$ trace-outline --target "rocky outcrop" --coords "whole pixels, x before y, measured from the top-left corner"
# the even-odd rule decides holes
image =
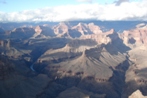
[[[97,34],[102,33],[102,32],[101,28],[93,23],[89,23],[88,26],[89,30],[94,34]]]
[[[78,24],[70,28],[68,32],[71,37],[74,38],[78,38],[85,35],[98,34],[103,32],[99,29],[101,28],[95,25],[93,24],[95,23],[88,23],[90,24],[82,23],[78,23]]]
[[[55,60],[59,62],[56,64],[51,63],[51,65],[46,66],[46,70],[50,71],[51,70],[55,70],[58,72],[55,74],[59,74],[62,77],[67,76],[71,76],[92,77],[97,81],[100,82],[107,82],[112,76],[113,73],[111,67],[113,68],[117,67],[120,63],[124,62],[126,59],[124,55],[120,53],[116,53],[117,49],[111,45],[104,45],[92,47],[91,48],[77,51],[73,51],[77,49],[75,47],[72,52],[72,47],[70,48],[66,44],[66,49],[69,49],[67,50],[63,50],[64,48],[59,49],[55,50],[50,50],[48,51],[37,60],[42,62],[39,62],[43,64],[44,61],[51,61]],[[111,51],[110,49],[111,47]]]
[[[101,27],[99,27],[93,23],[85,24],[87,23],[78,23],[78,24],[74,26],[70,26],[69,24],[62,22],[63,23],[59,23],[59,25],[53,27],[54,33],[59,37],[66,37],[75,38],[79,38],[81,36],[93,34],[98,34],[102,33],[101,29],[99,28]]]
[[[92,34],[92,33],[88,27],[88,25],[83,23],[78,23],[78,25],[72,27],[72,29],[77,30],[80,34],[81,32],[81,36],[82,35]]]
[[[96,47],[97,43],[94,41],[89,39],[85,40],[79,40],[81,39],[77,40],[79,39],[75,40],[72,40],[65,45],[64,47],[57,49],[50,49],[45,52],[39,59],[39,60],[44,61],[53,61],[51,60],[59,61],[63,59],[71,58],[77,55],[80,55],[78,54],[82,52],[86,49],[89,49],[95,47]]]
[[[112,40],[114,40],[118,38],[118,34],[112,29],[111,30],[106,32],[102,32],[95,34],[84,35],[79,38],[84,39],[91,39],[95,41],[99,44],[107,44],[112,42]]]
[[[42,31],[41,27],[39,26],[37,26],[34,28],[36,33],[34,36],[40,35]]]
[[[19,27],[21,28],[16,28],[11,31],[10,37],[14,39],[27,39],[31,37],[35,34],[35,30],[33,28],[29,27]]]
[[[147,55],[146,57],[147,51],[146,46],[142,45],[142,46],[133,47],[129,52],[128,50],[128,58],[130,62],[130,65],[128,69],[125,74],[126,79],[125,77],[125,79],[126,87],[128,87],[128,88],[124,88],[124,94],[122,94],[126,96],[123,98],[125,98],[130,95],[132,95],[130,94],[136,90],[136,89],[140,89],[143,93],[144,94],[146,95],[147,94],[145,89],[147,88],[146,86],[147,84],[147,80],[146,73],[147,75],[146,69],[147,71],[147,65],[146,65],[147,63],[146,58],[147,60]],[[138,97],[133,97],[136,98]]]
[[[57,25],[53,27],[54,32],[57,36],[61,37],[67,34],[68,34],[68,30],[70,27],[70,25],[63,22],[62,22]]]
[[[105,94],[94,94],[90,92],[82,90],[76,87],[71,87],[73,88],[70,88],[60,93],[58,97],[56,98],[89,98],[93,97],[98,98],[105,98]]]
[[[126,45],[134,45],[138,46],[143,44],[146,45],[147,45],[147,26],[145,25],[146,26],[138,27],[136,28],[131,30],[125,31],[121,34],[121,37]]]
[[[58,74],[59,74],[63,76],[63,77],[66,76],[74,75],[74,76],[78,75],[82,77],[86,77],[90,76],[94,78],[94,79],[98,78],[102,78],[103,80],[103,78],[108,80],[112,75],[112,70],[110,69],[109,68],[106,64],[99,62],[97,59],[90,57],[90,54],[89,56],[87,52],[89,51],[84,51],[81,56],[78,57],[70,60],[69,61],[65,61],[60,63],[54,66],[59,66],[58,71],[57,75]],[[98,56],[100,55],[98,54],[97,54]],[[106,73],[101,73],[104,72]]]
[[[9,49],[10,49],[10,40],[8,39],[6,40],[0,40],[0,48]]]
[[[44,26],[37,26],[34,28],[36,33],[34,34],[34,38],[35,37],[42,34],[42,35],[47,36],[48,36],[52,37],[56,35],[54,33],[50,26],[46,25],[42,25]]]
[[[141,92],[139,91],[141,90],[136,90],[136,91],[132,93],[129,97],[130,98],[147,98],[147,96],[143,96]]]

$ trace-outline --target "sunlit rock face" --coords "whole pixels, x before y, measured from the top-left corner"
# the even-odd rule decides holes
[[[122,33],[122,39],[123,39],[125,44],[128,45],[130,44],[131,46],[132,44],[138,46],[143,44],[147,46],[147,37],[146,39],[147,35],[147,26],[145,25],[146,26],[138,27],[137,27],[133,29],[125,31]]]
[[[51,37],[55,36],[55,34],[51,28],[51,27],[47,25],[42,25],[44,26],[37,26],[34,28],[36,33],[34,35],[35,37],[42,34],[42,35],[46,36],[50,36]]]
[[[136,91],[132,93],[129,97],[130,98],[147,98],[147,96],[143,96],[141,92],[139,91],[141,90],[136,90]]]
[[[62,22],[57,25],[53,26],[53,30],[57,37],[58,36],[59,37],[66,36],[70,37],[68,34],[68,30],[70,29],[70,25],[63,22]]]
[[[118,38],[118,34],[112,29],[106,32],[100,32],[96,34],[92,34],[84,35],[79,38],[84,39],[91,39],[95,41],[99,44],[107,44],[112,42],[112,40],[116,40],[114,39]]]

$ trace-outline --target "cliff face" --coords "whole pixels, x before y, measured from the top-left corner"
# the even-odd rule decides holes
[[[57,25],[53,27],[54,32],[57,36],[61,37],[65,35],[69,35],[67,34],[70,27],[69,25],[63,22],[62,22]]]
[[[91,39],[95,41],[99,44],[107,44],[112,42],[112,40],[116,40],[114,39],[118,38],[118,34],[112,29],[110,31],[104,32],[100,32],[96,34],[92,34],[84,35],[79,38],[84,39]]]
[[[88,26],[89,30],[95,34],[97,34],[102,33],[102,32],[101,28],[93,23],[89,23]]]
[[[139,91],[141,90],[137,90],[133,93],[131,93],[133,94],[128,97],[131,98],[147,98],[147,96],[143,96],[141,92]]]
[[[5,39],[7,40],[0,40],[0,48],[2,49],[9,50],[11,46],[10,47],[11,44],[9,39]]]
[[[136,46],[144,44],[145,45],[147,45],[147,37],[146,39],[147,35],[147,26],[142,26],[144,27],[138,27],[134,29],[126,31],[125,30],[122,34],[122,39],[123,39],[125,44],[127,45],[132,44],[136,45]]]
[[[30,27],[19,27],[21,28],[16,28],[12,30],[9,36],[15,39],[26,39],[32,37],[35,33],[34,29]]]
[[[55,36],[55,34],[51,28],[51,27],[47,25],[42,25],[44,26],[36,26],[34,29],[36,33],[35,32],[34,37],[38,37],[37,36],[42,34],[42,35],[46,36],[50,36],[51,37]]]

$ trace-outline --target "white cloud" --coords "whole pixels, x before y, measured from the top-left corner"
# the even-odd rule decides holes
[[[61,21],[85,19],[89,19],[104,20],[147,20],[147,1],[145,0],[141,1],[143,2],[124,2],[117,6],[114,4],[108,4],[104,5],[96,4],[89,4],[71,5],[61,6],[46,8],[39,9],[33,10],[27,10],[20,12],[14,12],[10,13],[0,12],[0,20],[1,22],[6,21],[16,22],[27,21]]]
[[[114,2],[117,4],[115,5],[119,5],[124,2],[129,2],[131,0],[118,0]]]
[[[92,0],[77,0],[75,1],[82,2],[87,2],[92,3],[94,1]]]

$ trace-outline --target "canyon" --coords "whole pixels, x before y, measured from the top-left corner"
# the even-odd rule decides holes
[[[121,22],[123,21],[117,22],[113,21],[109,22],[94,21],[76,21],[67,22],[53,23],[49,22],[43,23],[0,23],[0,98],[146,98],[147,94],[147,75],[146,77],[147,71],[147,22],[141,21],[142,22],[131,21]]]

